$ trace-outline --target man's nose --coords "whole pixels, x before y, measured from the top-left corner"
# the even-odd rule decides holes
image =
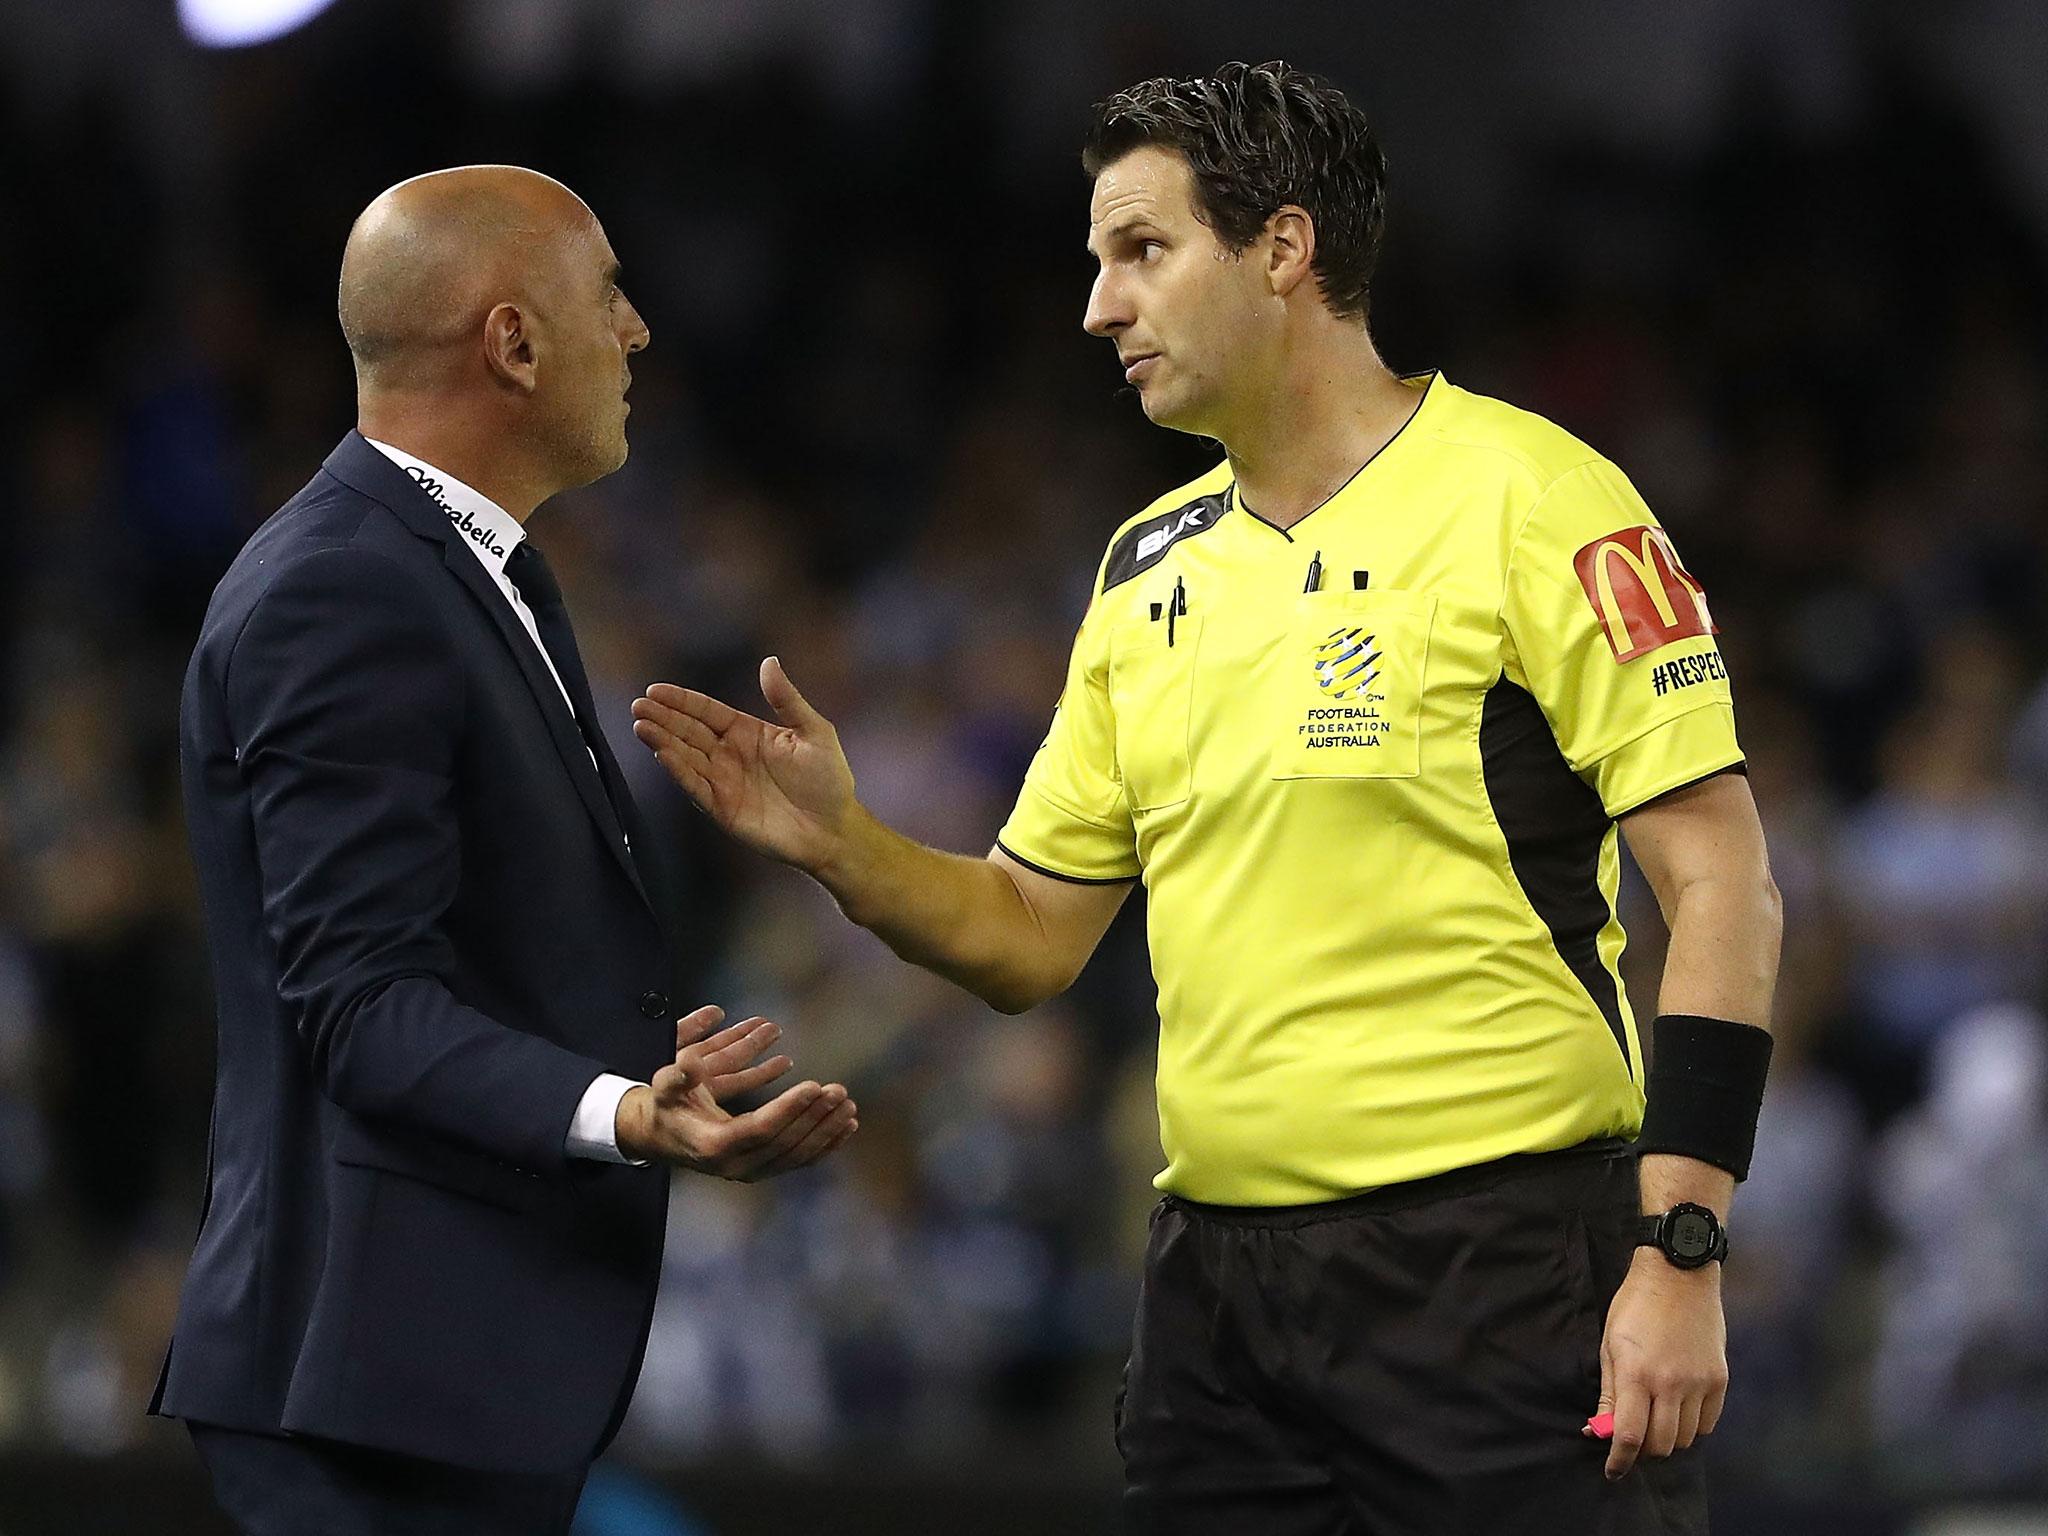
[[[1130,323],[1131,317],[1118,285],[1106,273],[1094,282],[1084,316],[1084,330],[1093,336],[1109,337]]]
[[[636,353],[646,348],[651,340],[651,334],[643,319],[636,308],[628,300],[629,324],[624,340],[624,348],[628,354]]]

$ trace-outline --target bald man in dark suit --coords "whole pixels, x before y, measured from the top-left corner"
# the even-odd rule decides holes
[[[406,181],[373,201],[351,231],[340,277],[340,316],[359,379],[358,422],[309,484],[254,535],[215,591],[185,682],[180,736],[186,808],[219,997],[219,1061],[204,1217],[154,1411],[187,1419],[222,1506],[248,1536],[443,1533],[537,1536],[566,1531],[588,1466],[618,1428],[640,1363],[659,1271],[670,1168],[750,1180],[800,1168],[837,1149],[857,1127],[844,1087],[805,1081],[739,1116],[720,1103],[784,1075],[775,1025],[756,1018],[725,1028],[715,1007],[673,1017],[672,945],[638,864],[639,818],[602,733],[559,589],[524,526],[539,504],[624,462],[629,358],[649,341],[600,224],[567,187],[517,167],[465,167]]]

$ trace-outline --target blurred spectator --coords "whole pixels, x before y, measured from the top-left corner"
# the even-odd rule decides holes
[[[24,875],[23,905],[42,1003],[52,1026],[44,1042],[50,1125],[66,1207],[96,1242],[120,1250],[158,1192],[160,1083],[137,1067],[158,1055],[149,1033],[162,1017],[163,997],[150,995],[167,926],[159,880],[165,848],[145,817],[143,788],[127,742],[107,739],[106,722],[120,712],[122,689],[108,672],[82,669],[40,678],[0,787],[16,865]]]
[[[1881,1112],[1896,1108],[1915,1094],[1918,1074],[1934,1036],[1959,1012],[1997,999],[2038,995],[2048,934],[2048,825],[2008,772],[2008,746],[2015,704],[2014,664],[2009,643],[1982,624],[1945,631],[1933,649],[1923,701],[1900,720],[1884,743],[1877,794],[1848,818],[1837,844],[1836,895],[1851,931],[1856,1009],[1866,1028],[1857,1045],[1863,1086]]]
[[[1995,1003],[1955,1019],[1934,1046],[1926,1100],[1888,1131],[1873,1174],[1875,1201],[1898,1241],[1887,1267],[1887,1310],[1871,1379],[1871,1413],[1881,1448],[1899,1472],[1921,1487],[1983,1492],[2037,1487],[2048,1468],[2048,1250],[2048,1023],[2032,1008]]]

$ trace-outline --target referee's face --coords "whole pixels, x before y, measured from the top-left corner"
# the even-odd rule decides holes
[[[1262,293],[1256,264],[1225,246],[1196,214],[1192,172],[1181,154],[1146,145],[1105,166],[1096,179],[1087,245],[1100,264],[1083,323],[1087,332],[1113,341],[1127,382],[1136,389],[1148,418],[1158,424],[1228,441],[1234,397],[1244,394],[1273,338],[1270,290]]]

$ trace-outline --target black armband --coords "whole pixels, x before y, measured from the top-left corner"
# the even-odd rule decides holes
[[[1651,1065],[1646,1084],[1647,1107],[1636,1147],[1639,1153],[1671,1153],[1691,1157],[1728,1171],[1740,1182],[1748,1174],[1773,1042],[1767,1030],[1751,1025],[1692,1015],[1662,1015],[1655,1020]]]

